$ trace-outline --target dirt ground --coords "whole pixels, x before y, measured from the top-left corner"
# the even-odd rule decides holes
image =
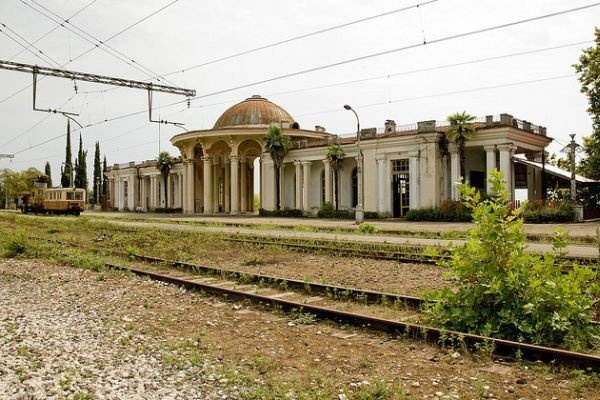
[[[600,399],[598,388],[585,385],[587,378],[567,372],[551,371],[549,365],[495,362],[484,353],[476,357],[457,349],[442,349],[419,340],[392,337],[354,328],[321,322],[305,325],[293,322],[289,316],[243,304],[186,292],[174,287],[108,272],[99,273],[33,261],[12,262],[2,261],[0,265],[0,276],[17,276],[19,280],[37,282],[43,291],[59,285],[65,298],[75,296],[83,312],[105,310],[101,317],[126,327],[133,339],[128,350],[146,351],[135,337],[148,337],[170,346],[176,357],[188,357],[189,353],[172,343],[195,343],[194,348],[200,349],[201,356],[220,365],[212,378],[230,387],[230,398],[311,398],[332,399],[343,393],[349,399],[481,399],[486,398],[509,399]],[[270,254],[259,252],[257,256],[269,260]],[[181,367],[180,376],[191,373],[189,369]],[[387,384],[386,392],[378,383],[381,379]],[[394,279],[402,279],[402,268]],[[0,278],[0,290],[4,283]]]

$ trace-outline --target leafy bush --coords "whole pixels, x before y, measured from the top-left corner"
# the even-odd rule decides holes
[[[158,207],[153,210],[156,213],[181,213],[183,212],[182,208],[170,208]]]
[[[472,219],[471,210],[460,202],[456,201],[446,200],[438,208],[430,208],[412,209],[408,211],[405,218],[409,221],[435,221],[458,222],[470,222]]]
[[[492,195],[482,202],[476,189],[463,185],[459,186],[466,205],[472,210],[475,226],[469,233],[470,241],[456,249],[451,259],[447,262],[458,285],[455,289],[447,288],[430,294],[437,302],[429,304],[424,314],[433,322],[449,329],[506,339],[546,345],[558,345],[577,349],[600,344],[600,329],[589,324],[593,316],[592,311],[600,293],[600,287],[592,270],[586,267],[576,265],[566,273],[564,263],[558,262],[556,255],[564,251],[566,233],[554,232],[555,244],[553,253],[540,256],[525,253],[525,237],[520,209],[510,210],[507,191],[500,172],[492,171],[489,181],[492,187]]]
[[[29,240],[22,234],[17,234],[11,236],[5,240],[3,244],[4,250],[4,256],[7,258],[13,258],[25,254],[30,246]]]
[[[356,232],[362,234],[373,234],[378,232],[378,229],[374,226],[370,224],[366,223],[362,223],[357,227]]]
[[[381,218],[381,217],[378,212],[369,211],[365,211],[364,214],[364,218],[367,219],[377,219]]]
[[[259,210],[259,216],[268,217],[302,217],[304,213],[300,210],[296,209],[272,210],[268,210],[261,208]]]
[[[538,223],[557,222],[572,222],[575,218],[575,211],[571,205],[567,201],[549,202],[545,202],[527,201],[524,206],[523,217],[526,222]]]
[[[319,218],[324,218],[347,219],[354,219],[355,215],[353,211],[349,210],[338,210],[336,211],[332,203],[328,202],[322,204],[317,214]]]

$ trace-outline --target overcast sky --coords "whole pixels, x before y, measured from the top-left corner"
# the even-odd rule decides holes
[[[257,93],[285,108],[303,128],[312,129],[317,124],[338,135],[355,131],[355,117],[342,106],[349,103],[359,114],[362,127],[382,127],[385,119],[393,119],[400,125],[425,120],[445,120],[449,114],[463,110],[478,116],[506,113],[547,127],[548,135],[556,139],[549,150],[558,153],[574,132],[578,140],[591,133],[591,120],[586,111],[588,105],[573,68],[583,49],[593,44],[595,24],[600,20],[600,3],[589,0],[520,0],[402,0],[369,2],[354,0],[253,1],[137,0],[0,0],[0,60],[48,66],[143,81],[159,74],[173,73],[160,83],[197,90],[197,98],[187,108],[184,96],[156,93],[154,97],[154,117],[184,123],[187,130],[209,129],[228,107]],[[89,150],[87,171],[92,172],[94,144],[98,140],[109,164],[156,158],[159,148],[179,156],[168,140],[182,129],[148,122],[146,91],[77,82],[58,78],[38,78],[37,107],[77,112],[85,147]],[[14,160],[0,159],[0,168],[19,170],[34,166],[42,170],[46,161],[51,162],[54,181],[64,159],[66,119],[59,115],[32,111],[32,74],[0,70],[0,153],[15,153]],[[422,3],[416,7],[195,68],[189,68],[285,40]],[[482,30],[591,4],[599,5],[578,11],[451,39],[456,35]],[[394,49],[398,51],[234,90],[239,87],[297,72],[325,66]],[[47,17],[66,19],[78,12],[63,28]],[[73,125],[72,151],[76,154],[79,133]],[[98,47],[78,36],[93,37],[106,43]],[[27,51],[14,40],[26,45],[44,36]],[[164,9],[125,31],[120,32],[167,5]]]

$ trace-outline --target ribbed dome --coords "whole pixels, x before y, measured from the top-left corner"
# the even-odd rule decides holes
[[[289,121],[290,125],[295,121],[289,113],[279,106],[258,95],[255,95],[227,109],[216,122],[213,129],[237,127],[267,127],[273,122]]]

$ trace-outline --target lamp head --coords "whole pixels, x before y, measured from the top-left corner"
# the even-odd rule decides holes
[[[352,110],[351,106],[346,104],[345,106],[344,104],[344,109],[348,110]]]

